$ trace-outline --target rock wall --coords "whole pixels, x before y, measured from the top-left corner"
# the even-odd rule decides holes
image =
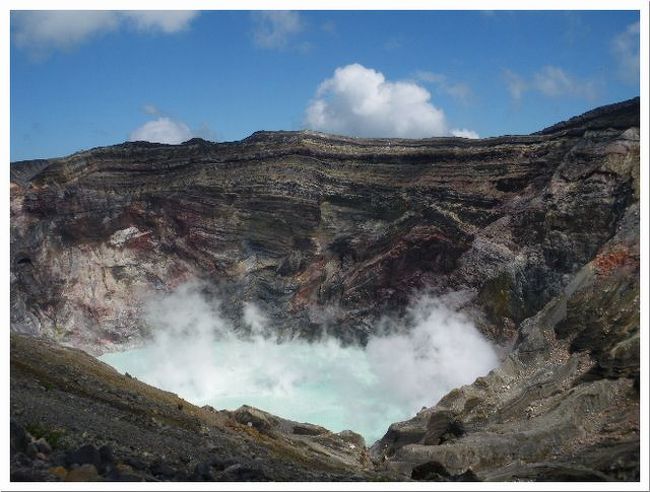
[[[500,367],[470,385],[449,392],[436,406],[423,410],[411,420],[393,424],[383,438],[372,446],[371,453],[381,469],[401,473],[417,480],[451,480],[634,481],[640,479],[640,341],[639,160],[638,128],[630,127],[613,139],[601,140],[604,126],[614,127],[623,106],[618,104],[612,114],[598,110],[545,131],[550,134],[572,124],[584,129],[581,140],[566,154],[543,191],[531,201],[538,205],[514,218],[511,241],[528,246],[541,245],[540,264],[550,266],[558,275],[559,290],[548,290],[545,276],[524,284],[550,294],[525,303],[514,346]],[[503,280],[496,276],[486,282],[493,305],[487,311],[496,314],[505,305],[506,312],[513,313],[511,278],[517,278],[516,272]],[[531,248],[524,262],[531,263]],[[499,237],[508,237],[502,227]]]
[[[434,407],[422,411],[412,420],[393,424],[385,436],[372,447],[372,455],[383,469],[400,472],[417,479],[448,480],[469,475],[481,480],[527,480],[562,481],[639,480],[640,441],[639,276],[638,207],[629,207],[616,235],[601,248],[595,258],[581,269],[566,287],[537,313],[522,323],[514,349],[499,368],[469,385],[452,391]]]
[[[364,341],[381,315],[402,313],[414,294],[425,289],[471,314],[483,332],[500,344],[512,342],[522,321],[534,314],[565,287],[572,277],[616,231],[617,224],[638,191],[638,99],[594,111],[535,135],[474,140],[447,138],[416,140],[371,140],[336,137],[310,132],[259,132],[240,142],[213,144],[196,138],[178,146],[134,142],[77,153],[66,158],[15,163],[11,166],[11,274],[12,330],[42,335],[96,352],[139,339],[152,327],[141,326],[141,305],[152,292],[169,290],[189,279],[204,279],[225,302],[227,314],[236,319],[243,301],[254,301],[275,320],[276,328],[314,337],[326,328],[347,341]]]
[[[281,329],[314,337],[326,328],[345,340],[363,342],[382,315],[402,313],[414,295],[425,290],[472,317],[484,334],[508,350],[501,366],[472,384],[455,390],[409,421],[396,423],[369,451],[382,476],[424,480],[639,480],[639,195],[639,99],[597,109],[529,136],[486,139],[363,140],[303,132],[260,132],[240,142],[214,144],[197,139],[175,146],[136,142],[82,152],[65,158],[11,164],[11,331],[38,335],[98,353],[138,341],[153,328],[141,325],[141,307],[152,292],[167,291],[189,279],[202,278],[235,320],[245,300],[257,303]]]

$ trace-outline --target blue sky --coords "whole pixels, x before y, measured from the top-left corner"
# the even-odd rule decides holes
[[[469,137],[529,133],[595,107],[639,95],[639,14],[633,11],[527,12],[338,12],[334,11],[274,12],[217,11],[213,12],[73,12],[69,13],[13,12],[11,18],[11,161],[66,155],[79,150],[136,139],[178,142],[196,136],[221,141],[241,139],[258,130],[294,130],[306,128],[350,135],[419,137],[450,134]]]

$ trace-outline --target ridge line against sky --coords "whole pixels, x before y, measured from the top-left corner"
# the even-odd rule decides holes
[[[11,160],[67,155],[82,149],[137,139],[176,144],[196,136],[212,140],[238,140],[258,130],[295,130],[305,128],[352,136],[417,138],[452,135],[468,138],[529,133],[595,107],[639,95],[639,12],[630,11],[584,11],[530,12],[516,11],[420,12],[258,11],[254,12],[138,11],[12,12],[11,22]]]

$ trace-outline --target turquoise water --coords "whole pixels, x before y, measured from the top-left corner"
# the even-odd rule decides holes
[[[301,342],[278,343],[266,340],[243,340],[233,338],[214,342],[207,359],[200,361],[174,361],[156,346],[103,355],[99,358],[122,372],[127,372],[145,382],[170,391],[199,406],[209,404],[216,408],[233,410],[246,403],[285,418],[297,421],[315,423],[336,432],[349,428],[363,435],[369,444],[380,438],[392,422],[410,417],[415,409],[406,402],[393,400],[386,393],[364,350],[357,347],[343,348],[334,341],[312,344]]]
[[[369,445],[383,436],[391,423],[410,418],[424,406],[431,406],[452,389],[472,382],[498,365],[498,359],[494,349],[468,320],[431,299],[422,299],[411,308],[411,326],[407,328],[396,322],[390,325],[391,334],[371,337],[365,347],[351,346],[343,347],[334,337],[311,343],[299,339],[280,341],[271,333],[265,315],[252,304],[245,305],[242,321],[249,329],[246,337],[237,332],[219,313],[219,304],[206,298],[195,284],[187,284],[164,296],[153,300],[146,307],[143,318],[154,334],[154,338],[143,348],[104,355],[99,359],[152,385],[170,391],[199,406],[208,404],[216,408],[233,410],[246,403],[290,420],[318,424],[336,432],[349,429],[362,434]]]
[[[230,337],[197,346],[182,340],[171,347],[160,344],[124,352],[106,354],[99,358],[122,372],[127,372],[150,384],[173,392],[199,406],[208,404],[216,408],[234,410],[245,403],[288,419],[321,425],[335,432],[350,429],[363,435],[369,445],[382,437],[391,423],[410,418],[423,406],[430,406],[455,386],[468,383],[494,366],[489,362],[482,367],[461,358],[442,361],[434,349],[429,357],[417,353],[408,336],[373,339],[366,349],[358,347],[343,347],[334,340],[315,343],[296,341],[282,343],[261,337],[246,340]]]

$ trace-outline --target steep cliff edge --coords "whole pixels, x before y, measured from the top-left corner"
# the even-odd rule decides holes
[[[276,329],[313,337],[326,329],[347,341],[364,341],[382,315],[403,313],[414,294],[425,290],[470,315],[482,332],[509,352],[501,367],[470,385],[454,391],[412,420],[395,424],[370,451],[379,468],[392,476],[419,479],[639,479],[639,99],[595,110],[532,135],[475,140],[444,138],[417,140],[344,138],[309,132],[259,132],[240,142],[214,144],[197,139],[175,146],[134,142],[77,153],[65,158],[11,164],[11,315],[13,332],[42,336],[96,353],[139,341],[156,327],[142,325],[142,302],[151,291],[166,291],[191,278],[206,279],[237,321],[244,301],[253,301],[268,313]]]
[[[386,435],[372,447],[371,453],[383,468],[399,470],[419,480],[445,480],[468,476],[484,480],[533,480],[554,481],[639,480],[640,302],[639,204],[639,153],[637,128],[626,129],[618,140],[598,145],[595,138],[604,129],[614,127],[625,105],[616,105],[610,108],[601,108],[552,127],[541,133],[578,132],[584,139],[570,151],[581,159],[565,158],[556,171],[539,203],[547,222],[556,206],[547,200],[557,190],[565,187],[564,224],[585,221],[581,227],[598,227],[599,211],[593,209],[581,214],[568,212],[580,208],[585,189],[609,200],[615,195],[612,184],[622,179],[630,184],[633,192],[623,205],[612,236],[598,247],[585,266],[567,276],[571,280],[537,312],[520,323],[513,349],[499,368],[469,385],[450,392],[434,407],[423,410],[412,420],[393,424]],[[552,229],[547,235],[563,234]],[[530,235],[533,222],[524,231]],[[565,258],[573,255],[567,248]]]
[[[64,343],[99,352],[146,332],[139,315],[143,298],[153,290],[167,290],[190,278],[208,279],[236,315],[243,301],[252,300],[271,315],[277,327],[311,336],[328,326],[342,339],[364,341],[379,316],[403,310],[415,292],[425,289],[451,300],[474,317],[482,331],[500,344],[514,340],[518,325],[552,299],[613,234],[627,206],[634,201],[638,170],[638,99],[596,111],[595,116],[553,128],[540,135],[486,139],[374,140],[352,139],[307,132],[259,132],[241,142],[214,144],[197,139],[175,146],[136,142],[82,152],[66,158],[12,164],[11,215],[12,329],[17,332],[47,335]]]
[[[640,390],[639,359],[639,266],[638,207],[629,207],[616,235],[601,248],[595,258],[580,270],[566,287],[535,315],[521,324],[515,347],[500,367],[469,385],[452,391],[434,407],[422,411],[412,420],[393,424],[385,436],[373,446],[371,453],[384,469],[399,471],[418,479],[437,480],[469,473],[483,480],[537,480],[554,481],[639,480],[639,394]]]

